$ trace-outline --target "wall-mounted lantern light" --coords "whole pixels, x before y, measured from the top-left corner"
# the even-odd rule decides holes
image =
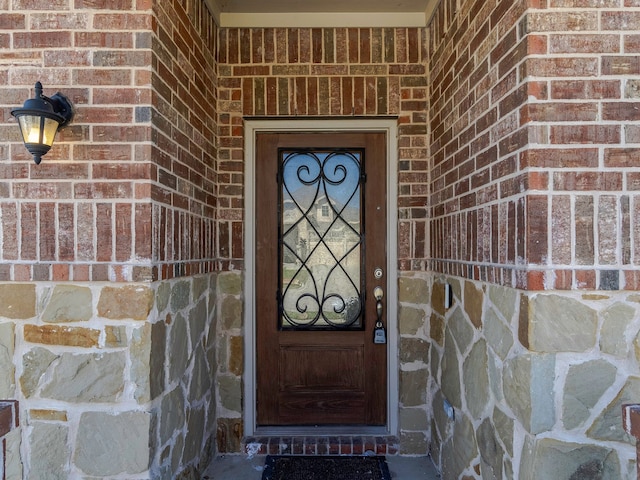
[[[27,149],[31,153],[36,164],[40,164],[42,156],[48,152],[54,141],[57,131],[68,124],[73,119],[73,110],[70,101],[60,93],[56,93],[50,98],[42,95],[42,85],[39,81],[35,83],[35,98],[26,100],[22,108],[14,109],[11,113],[18,120],[24,143]]]

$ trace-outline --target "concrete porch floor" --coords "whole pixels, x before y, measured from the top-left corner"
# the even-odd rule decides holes
[[[262,455],[251,456],[238,454],[236,455],[221,455],[215,458],[203,474],[203,480],[260,480],[266,456]],[[420,457],[411,457],[396,455],[387,455],[386,459],[393,480],[439,480],[440,476],[434,466],[430,458],[426,456]]]

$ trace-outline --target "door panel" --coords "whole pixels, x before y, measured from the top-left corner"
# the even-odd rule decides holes
[[[322,391],[328,389],[335,391],[362,391],[364,387],[363,377],[358,374],[365,368],[363,347],[350,347],[338,348],[329,346],[311,345],[299,344],[301,345],[282,345],[280,351],[280,389],[291,391],[303,390],[310,391]],[[331,358],[331,362],[326,362],[327,358]]]
[[[320,425],[341,424],[386,425],[387,345],[372,343],[377,316],[373,287],[378,286],[387,291],[386,276],[374,278],[375,268],[386,269],[386,139],[384,133],[309,133],[281,134],[261,133],[256,136],[256,294],[257,425]],[[354,164],[360,170],[359,183],[348,180]],[[296,175],[288,176],[287,164]]]

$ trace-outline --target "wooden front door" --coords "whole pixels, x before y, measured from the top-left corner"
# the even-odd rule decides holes
[[[385,425],[387,410],[387,344],[374,343],[374,329],[381,319],[385,328],[387,279],[386,264],[386,160],[386,137],[384,133],[258,133],[256,139],[256,303],[257,426],[309,425]],[[374,297],[375,287],[382,294],[382,300]]]

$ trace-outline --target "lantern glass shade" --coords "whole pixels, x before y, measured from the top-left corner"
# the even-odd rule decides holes
[[[43,146],[51,147],[54,141],[59,125],[58,121],[44,116],[30,115],[23,115],[18,117],[23,139],[25,144],[39,144]]]

